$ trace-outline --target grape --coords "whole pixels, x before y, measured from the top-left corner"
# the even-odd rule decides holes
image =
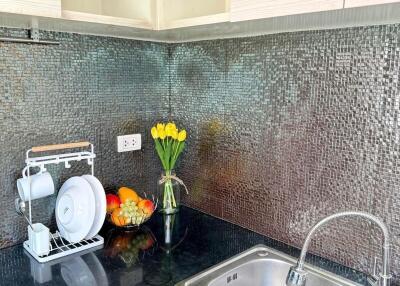
[[[142,209],[138,208],[138,207],[135,202],[129,199],[125,201],[125,203],[120,205],[121,207],[123,216],[128,220],[125,221],[129,224],[141,224],[144,220],[146,216]]]

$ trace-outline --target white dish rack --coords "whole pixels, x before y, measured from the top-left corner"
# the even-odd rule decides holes
[[[94,175],[94,159],[96,156],[94,152],[94,146],[89,142],[77,142],[73,143],[52,145],[34,147],[26,152],[26,158],[25,162],[27,169],[27,177],[30,178],[30,169],[34,167],[39,167],[44,171],[46,165],[64,163],[65,168],[71,168],[70,162],[77,161],[77,162],[86,161],[91,168],[91,174]],[[47,262],[56,259],[91,248],[100,246],[104,244],[104,239],[99,234],[90,239],[84,239],[76,243],[71,243],[61,237],[60,233],[57,231],[54,233],[50,233],[50,251],[48,255],[40,256],[36,254],[34,250],[29,246],[29,239],[23,243],[23,246],[29,254],[33,256],[38,262]],[[90,147],[90,151],[86,151],[70,153],[58,154],[34,157],[29,156],[32,153],[36,153],[59,150],[78,148],[82,148],[85,147]],[[24,216],[32,226],[32,210],[31,201],[29,197],[28,203],[29,219],[25,214],[25,203],[20,199],[16,199],[16,208],[18,213]]]

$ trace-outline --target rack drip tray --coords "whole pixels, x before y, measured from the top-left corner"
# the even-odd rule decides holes
[[[48,255],[39,256],[31,249],[29,245],[29,241],[25,241],[23,244],[24,249],[34,258],[41,263],[48,262],[62,257],[89,249],[96,247],[101,248],[100,246],[104,245],[104,239],[99,234],[90,239],[85,239],[76,243],[71,243],[67,241],[60,236],[58,232],[54,233],[56,234],[52,234],[52,238],[50,240],[51,250]]]

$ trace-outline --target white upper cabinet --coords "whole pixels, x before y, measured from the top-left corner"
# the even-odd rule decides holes
[[[61,0],[4,0],[0,0],[0,10],[1,12],[17,14],[30,15],[35,16],[50,17],[57,18],[61,17]]]
[[[381,4],[395,3],[399,3],[400,1],[400,0],[345,0],[345,8],[359,7],[364,6],[376,5]]]
[[[141,28],[152,29],[155,10],[154,4],[156,0],[74,0],[62,0],[62,16],[64,19],[98,23]]]
[[[307,13],[325,11],[339,9],[343,8],[343,0],[231,0],[231,20],[232,22],[249,20],[282,16]]]
[[[168,29],[184,27],[217,23],[224,22],[229,22],[230,18],[229,11],[230,5],[229,0],[158,0],[157,5],[158,25],[158,29]]]

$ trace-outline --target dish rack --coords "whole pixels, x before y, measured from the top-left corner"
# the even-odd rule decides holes
[[[30,169],[34,167],[39,167],[45,170],[45,166],[53,164],[57,165],[63,163],[66,169],[71,167],[70,162],[77,161],[75,162],[86,161],[91,168],[91,174],[94,175],[94,159],[96,156],[94,152],[94,146],[89,142],[77,142],[75,143],[60,144],[34,147],[26,151],[26,157],[25,162],[27,169],[27,177],[30,178]],[[85,239],[75,243],[71,243],[61,237],[60,233],[57,231],[54,233],[50,233],[50,251],[47,255],[41,256],[37,255],[30,247],[28,240],[23,243],[25,250],[39,262],[47,262],[56,259],[91,248],[100,246],[104,244],[104,239],[99,234],[90,239]],[[16,199],[15,203],[17,212],[28,220],[29,224],[32,225],[32,209],[31,200],[29,196],[28,205],[29,219],[25,213],[26,209],[25,202],[21,199]],[[84,147],[90,147],[90,151],[86,151],[70,153],[64,153],[44,156],[32,157],[30,153],[37,153],[60,150],[79,148],[83,148]]]

